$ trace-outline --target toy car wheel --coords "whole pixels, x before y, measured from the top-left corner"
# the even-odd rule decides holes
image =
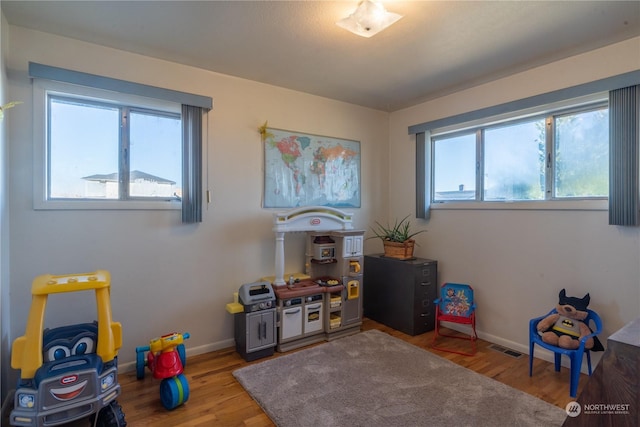
[[[186,377],[183,373],[170,378],[162,379],[160,386],[160,396],[162,405],[168,410],[172,410],[186,402],[189,397],[189,385]]]
[[[126,427],[127,423],[126,424],[125,416],[120,405],[116,401],[112,401],[109,405],[101,409],[97,415],[97,423],[92,418],[92,425],[95,425],[97,427]]]
[[[184,344],[181,344],[177,346],[177,350],[179,355],[180,360],[182,364],[183,368],[186,367],[186,350]]]
[[[136,359],[136,376],[139,380],[144,378],[145,374],[145,361],[144,352],[137,352]]]

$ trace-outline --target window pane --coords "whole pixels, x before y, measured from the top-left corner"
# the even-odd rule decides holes
[[[433,138],[434,148],[434,174],[433,178],[434,186],[433,201],[464,200],[474,200],[476,183],[476,137],[474,133],[446,138]]]
[[[118,199],[118,162],[119,116],[118,109],[92,103],[50,97],[49,108],[49,198],[61,198]]]
[[[182,148],[182,139],[181,121],[178,115],[172,116],[133,111],[130,115],[130,125],[131,129],[130,140],[130,197],[150,197],[169,198],[181,195],[182,187]]]
[[[545,133],[545,121],[541,119],[502,127],[486,129],[484,136],[484,200],[492,201],[517,200],[537,200],[544,199]]]
[[[555,197],[608,197],[609,183],[608,173],[609,167],[609,132],[608,109],[604,108],[596,110],[555,117],[555,192]]]

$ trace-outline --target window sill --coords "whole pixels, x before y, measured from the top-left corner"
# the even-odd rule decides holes
[[[46,201],[34,201],[34,210],[181,210],[181,201],[138,201],[102,200],[50,200]]]
[[[461,201],[435,202],[431,204],[431,209],[436,210],[568,210],[591,211],[608,211],[608,200],[566,200],[544,201],[528,201],[506,202],[473,202]]]

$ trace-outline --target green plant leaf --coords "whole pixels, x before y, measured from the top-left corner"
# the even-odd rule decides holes
[[[426,232],[426,230],[420,230],[415,232],[411,232],[411,225],[409,219],[409,214],[400,220],[395,219],[393,226],[388,223],[383,225],[377,221],[375,223],[375,227],[371,227],[371,231],[375,235],[368,238],[379,238],[383,240],[400,243],[404,242],[421,233]]]

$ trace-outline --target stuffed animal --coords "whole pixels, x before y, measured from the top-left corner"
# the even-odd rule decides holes
[[[591,329],[583,320],[588,316],[587,307],[590,301],[589,293],[582,298],[572,297],[567,297],[565,289],[562,289],[559,294],[559,303],[556,308],[557,313],[551,314],[540,321],[537,326],[537,330],[545,343],[567,349],[577,349],[580,344],[579,339],[592,333]],[[594,351],[603,351],[604,349],[597,337],[591,337],[585,343],[585,348]]]

